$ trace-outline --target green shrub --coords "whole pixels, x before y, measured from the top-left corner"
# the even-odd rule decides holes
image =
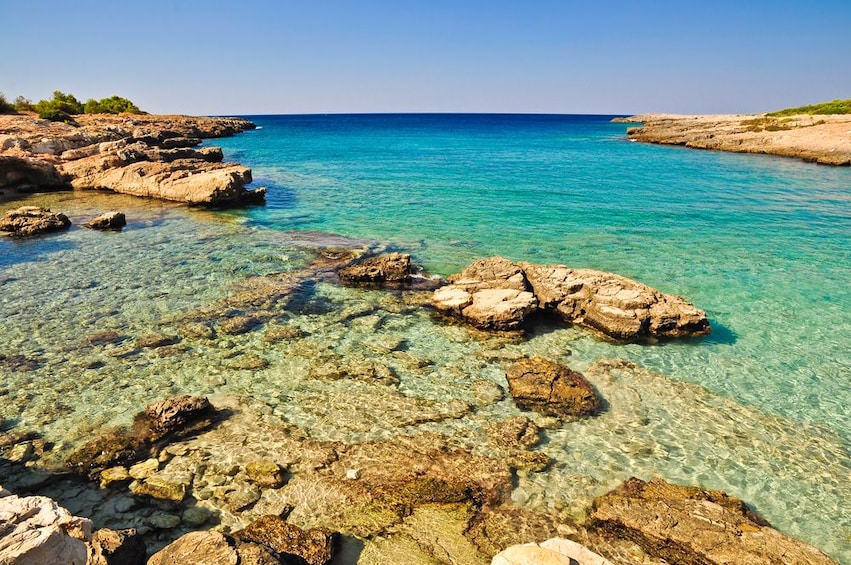
[[[15,113],[15,108],[8,102],[3,93],[0,93],[0,114],[9,113]]]
[[[832,101],[811,105],[802,106],[793,108],[788,108],[774,112],[769,113],[766,115],[776,117],[803,114],[816,114],[820,115],[837,114],[851,114],[851,99],[837,99]]]
[[[40,118],[55,121],[73,121],[72,116],[84,113],[84,106],[73,95],[63,93],[60,91],[54,91],[52,100],[40,100],[35,106],[35,111],[39,114]]]
[[[96,113],[109,113],[113,114],[124,113],[129,113],[138,114],[143,112],[132,102],[125,98],[115,95],[108,98],[104,98],[99,101],[90,98],[85,105],[85,113],[89,114]]]
[[[28,99],[22,96],[18,96],[14,102],[14,107],[17,112],[31,111],[35,111],[35,107],[32,102]]]

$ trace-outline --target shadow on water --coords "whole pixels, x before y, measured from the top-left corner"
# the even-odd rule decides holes
[[[702,338],[697,338],[694,342],[710,345],[734,345],[738,339],[738,334],[728,327],[713,319],[710,320],[712,331],[709,335]]]
[[[8,236],[0,236],[0,268],[8,267],[20,263],[38,260],[41,255],[76,249],[79,245],[58,234],[45,234],[45,235],[28,238],[15,238]]]

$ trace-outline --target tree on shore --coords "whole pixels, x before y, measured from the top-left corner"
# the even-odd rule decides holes
[[[0,114],[10,113],[14,113],[15,109],[13,105],[8,102],[4,94],[0,91]]]
[[[138,114],[143,112],[132,102],[128,99],[115,95],[97,101],[94,99],[90,99],[85,103],[84,112],[88,114],[101,113],[108,113],[112,114],[125,113],[129,113]]]

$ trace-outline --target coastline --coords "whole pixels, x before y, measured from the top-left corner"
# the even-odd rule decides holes
[[[195,148],[205,139],[231,136],[256,127],[251,121],[239,118],[199,117],[175,115],[123,114],[85,114],[76,116],[73,124],[43,120],[32,114],[0,115],[0,201],[7,201],[28,193],[55,190],[102,190],[200,205],[234,205],[262,202],[266,189],[246,189],[252,181],[251,170],[237,163],[225,163],[220,149],[213,147]]]
[[[383,307],[388,311],[377,313],[382,319],[377,321],[368,319],[376,314],[371,311],[365,311],[360,307],[354,304],[349,305],[348,311],[340,312],[338,318],[335,323],[342,331],[347,327],[352,325],[365,326],[374,326],[399,324],[403,323],[402,319],[416,314],[411,308],[412,302],[416,303],[416,300],[404,300],[399,304],[394,304],[394,300],[389,297],[379,297],[375,300],[380,300]],[[359,384],[353,383],[347,386],[341,385],[337,391],[339,396],[333,398],[336,407],[341,408],[348,406],[343,399],[345,398],[349,400],[353,398],[362,399],[365,403],[370,397],[377,406],[390,406],[379,404],[386,400],[389,402],[396,400],[404,400],[402,398],[375,392],[387,386],[386,383],[378,383],[378,386],[372,387],[367,386],[363,387]],[[178,467],[182,464],[196,463],[190,457],[186,457],[186,453],[181,454],[182,446],[177,446],[177,448],[168,451],[159,463],[160,467],[157,472],[162,471],[167,471],[163,474],[168,475],[172,467]],[[305,468],[304,476],[299,477],[297,481],[292,485],[291,492],[301,492],[300,489],[309,494],[311,488],[318,484],[323,487],[343,488],[338,485],[325,483],[321,481],[317,483],[311,482],[314,479],[308,475]],[[403,521],[406,525],[401,527],[406,532],[395,532],[397,535],[397,542],[400,538],[402,543],[408,543],[406,536],[410,537],[410,532],[416,532],[415,526],[418,519],[422,517],[424,512],[428,512],[428,510],[421,510],[420,513],[416,513],[411,517],[405,516]],[[391,346],[395,343],[391,340],[371,344],[379,351],[385,351],[390,348],[390,354],[395,357],[402,358],[401,354],[407,352],[407,347],[399,347],[394,350]],[[333,411],[322,407],[318,404],[328,400],[328,397],[323,397],[319,392],[319,386],[312,396],[316,403],[313,409],[315,413],[323,417],[329,417]],[[438,516],[442,516],[448,523],[452,521],[454,515],[457,519],[457,514],[453,514],[449,505],[444,505],[431,517]],[[325,476],[321,477],[323,481],[330,481],[328,475],[333,474],[342,475],[343,471],[348,472],[348,469],[344,469],[341,465],[331,466],[324,469]],[[497,339],[491,339],[486,342],[492,346],[491,350],[483,351],[483,355],[491,355],[499,350],[506,348],[506,343],[502,343]],[[605,371],[600,371],[601,375],[600,380],[601,384],[597,386],[609,386],[608,382],[613,379],[608,373],[610,369],[623,369],[620,367],[615,366],[613,367],[604,367]],[[241,428],[237,428],[231,436],[226,439],[232,440],[240,435],[245,433],[255,419],[249,417]],[[157,351],[162,351],[162,358],[173,354],[179,357],[182,353],[178,350],[181,346],[170,348],[167,345],[162,348],[156,347]],[[311,504],[304,504],[295,515],[296,519],[306,520],[309,515],[312,508]],[[201,435],[197,444],[203,449],[211,449],[219,444]],[[240,468],[239,475],[235,481],[244,481],[245,478],[241,473],[247,473],[247,464],[251,461],[241,460],[239,462]],[[364,449],[364,453],[368,455],[372,449],[379,453],[385,448],[379,445],[372,445],[364,447],[359,447],[359,449]],[[452,418],[456,417],[452,414],[445,414],[438,412],[436,417],[441,418],[445,417],[446,423],[450,425]],[[315,361],[319,363],[323,363],[327,365],[327,359],[324,359],[320,351],[320,354],[315,356]],[[517,475],[523,475],[520,480],[528,481],[528,477],[533,475],[521,470]],[[268,440],[268,436],[259,433],[260,437],[256,445],[262,445],[264,441]],[[486,402],[479,402],[476,410],[486,411],[487,407]],[[284,430],[288,430],[298,435],[304,432],[300,429],[293,430],[284,425]],[[200,347],[191,341],[188,337],[184,343],[188,345],[192,343],[191,348]],[[218,480],[218,470],[213,470],[216,472],[210,472],[206,474],[216,477],[215,480]],[[318,337],[313,340],[312,344],[318,347],[321,341]],[[343,335],[343,333],[338,332],[331,335],[332,339],[327,342],[332,344],[334,334],[338,337]],[[263,349],[257,352],[263,355],[269,355],[268,349]],[[395,317],[387,313],[394,310],[399,310],[395,313],[402,315]],[[251,491],[250,486],[240,485],[240,488]],[[104,344],[103,350],[109,350],[110,344]],[[327,374],[322,378],[333,379],[333,376]],[[421,408],[415,405],[415,408],[428,411],[429,407]],[[221,458],[227,457],[229,453],[220,453]],[[229,406],[226,401],[221,401],[224,408]],[[265,497],[261,503],[265,504],[270,501]],[[246,335],[254,332],[253,330],[239,335]],[[562,520],[562,525],[568,524],[568,520]],[[375,374],[376,370],[372,370],[373,377],[380,376]],[[243,367],[238,369],[244,372],[248,369]],[[242,338],[231,337],[234,341]],[[357,417],[360,413],[356,412],[352,414]],[[262,328],[268,331],[264,333],[272,334],[267,330],[270,328]],[[786,424],[781,423],[776,427],[781,427]],[[308,442],[308,447],[316,447]],[[418,449],[426,449],[422,444]],[[556,434],[557,432],[554,430],[548,433]],[[466,447],[470,449],[476,449],[467,445]],[[261,506],[257,508],[258,511],[265,506]],[[419,363],[415,360],[411,360],[412,363]],[[447,440],[446,446],[452,443]],[[497,521],[503,518],[492,518]],[[353,378],[350,374],[346,379]],[[385,545],[384,550],[391,546]],[[261,407],[261,411],[268,409]],[[240,491],[240,495],[244,494],[244,491]],[[357,425],[350,422],[348,425]],[[333,480],[341,478],[337,476]],[[213,477],[207,477],[212,481]],[[459,330],[458,334],[464,333]],[[269,413],[263,414],[268,417]],[[224,498],[234,498],[236,497],[223,497]],[[546,449],[553,449],[552,446]],[[229,499],[224,502],[231,502]],[[245,412],[250,412],[247,408]],[[437,425],[437,421],[432,423]],[[423,439],[416,441],[426,441]],[[181,461],[182,457],[186,461]],[[264,369],[260,367],[261,372]],[[137,409],[142,407],[138,405]],[[498,516],[504,516],[503,513]],[[146,355],[143,352],[142,356]],[[220,404],[216,403],[217,407]],[[458,411],[463,413],[463,410]],[[406,395],[409,399],[408,393]],[[203,445],[206,443],[210,445]],[[352,421],[356,420],[355,417]]]
[[[627,134],[630,140],[665,145],[679,145],[692,148],[744,153],[763,154],[795,158],[826,165],[851,166],[851,115],[800,115],[776,118],[764,114],[684,115],[649,113],[612,120],[617,123],[641,123],[641,126],[629,128]]]

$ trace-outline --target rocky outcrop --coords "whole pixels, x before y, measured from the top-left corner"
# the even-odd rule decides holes
[[[126,225],[126,218],[125,214],[118,212],[106,212],[95,217],[84,224],[87,227],[100,230],[119,230]]]
[[[39,496],[21,497],[0,489],[0,564],[33,565],[51,563],[60,563],[70,565],[83,565],[87,564],[88,548],[87,544],[92,538],[92,524],[90,520],[74,516],[50,498]]]
[[[595,330],[610,338],[623,341],[651,338],[669,338],[707,335],[711,330],[705,313],[680,297],[662,293],[638,282],[618,275],[587,269],[573,269],[563,266],[545,266],[528,263],[514,263],[500,257],[477,260],[461,273],[448,278],[450,284],[435,291],[431,304],[440,312],[457,317],[479,328],[495,330],[519,329],[530,314],[540,310],[555,313],[568,322]]]
[[[342,283],[351,285],[366,283],[370,284],[397,283],[409,282],[413,273],[410,254],[391,253],[355,262],[340,269],[337,273]]]
[[[498,554],[491,560],[491,565],[613,565],[610,561],[575,542],[564,538],[552,538],[540,543],[531,543],[511,546]]]
[[[720,491],[707,491],[700,488],[671,484],[660,478],[654,478],[647,482],[632,477],[620,487],[596,499],[590,519],[592,527],[634,542],[650,555],[664,559],[668,562],[686,565],[709,565],[735,563],[746,563],[755,565],[785,563],[829,565],[835,562],[813,547],[782,534],[772,528],[769,523],[750,510],[745,503]]]
[[[801,115],[776,118],[765,115],[693,115],[645,114],[617,120],[629,123],[641,122],[642,126],[627,129],[627,135],[632,140],[645,142],[742,153],[756,153],[798,158],[829,165],[851,165],[851,115]]]
[[[533,410],[549,416],[564,417],[580,417],[594,415],[602,409],[602,402],[593,388],[581,375],[572,371],[567,366],[537,357],[518,360],[507,369],[507,376],[510,392],[516,404],[523,409]]]
[[[193,149],[203,138],[226,136],[255,127],[250,121],[232,118],[198,118],[182,116],[123,116],[79,115],[77,126],[40,120],[27,116],[0,116],[0,187],[28,187],[34,191],[54,188],[103,189],[128,194],[196,204],[216,205],[263,201],[265,189],[249,190],[244,187],[253,181],[250,170],[236,163],[222,163],[222,150],[213,147]]]
[[[334,533],[323,529],[304,530],[287,522],[278,516],[268,515],[260,517],[245,528],[234,533],[233,536],[240,541],[264,546],[277,555],[282,562],[288,562],[287,557],[295,556],[301,559],[309,565],[324,565],[330,561],[332,557]]]
[[[70,455],[65,463],[68,468],[92,478],[97,478],[103,470],[115,467],[128,467],[157,451],[156,443],[187,436],[209,426],[215,416],[215,410],[206,397],[181,396],[152,404],[136,416],[131,430],[115,430],[104,434],[86,443]]]
[[[8,212],[0,219],[0,231],[8,232],[14,236],[28,236],[67,229],[72,224],[65,214],[51,212],[50,210],[35,206],[24,206]]]

